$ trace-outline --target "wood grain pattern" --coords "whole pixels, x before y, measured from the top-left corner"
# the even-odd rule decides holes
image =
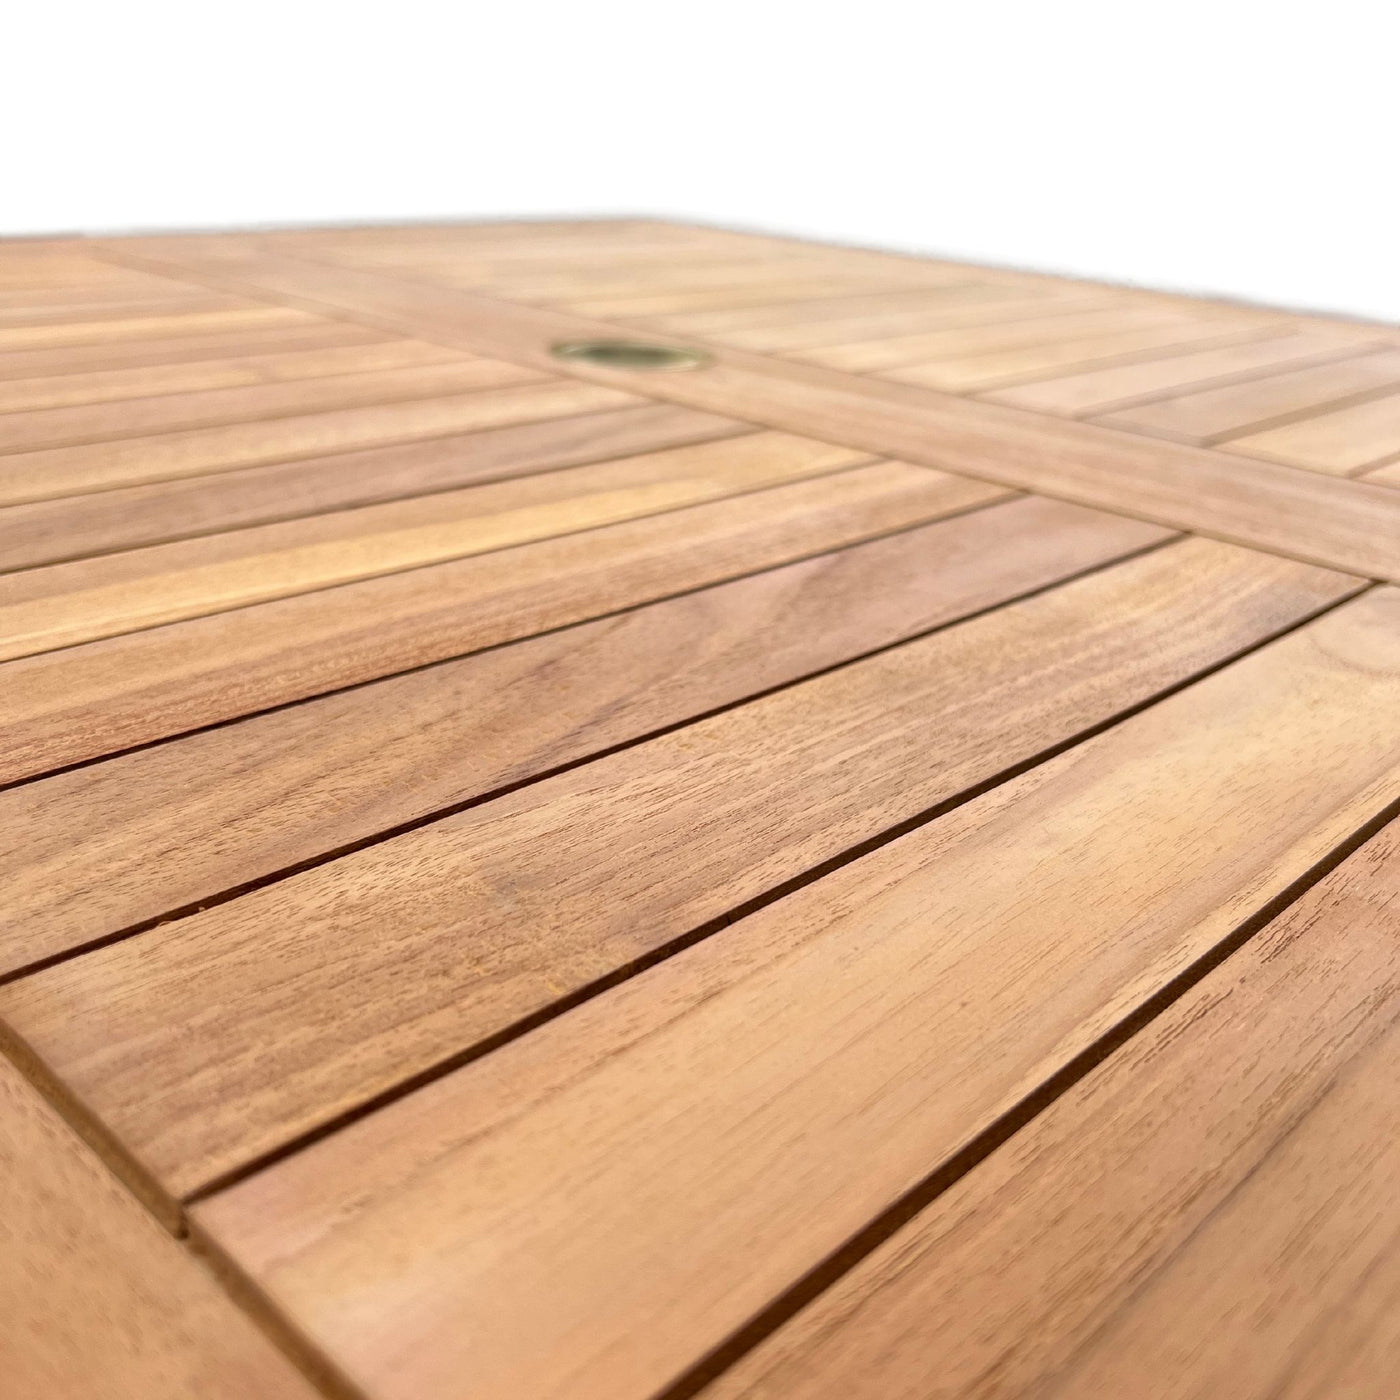
[[[729,344],[744,344],[732,336],[753,330],[781,336],[807,326],[818,327],[816,341],[792,341],[793,348],[806,343],[836,343],[863,338],[860,325],[884,325],[883,318],[891,318],[897,334],[912,327],[917,330],[919,318],[927,318],[935,327],[945,315],[1002,320],[1008,302],[1012,304],[1008,314],[1058,314],[1076,302],[1103,306],[1104,298],[1030,294],[975,279],[971,273],[965,282],[940,287],[874,292],[857,292],[793,303],[643,318],[651,328],[707,338],[721,337]],[[750,348],[783,348],[759,341]]]
[[[11,454],[66,444],[99,443],[218,425],[433,397],[491,387],[502,381],[493,363],[445,350],[437,363],[430,355],[418,357],[425,362],[296,380],[131,398],[115,403],[88,404],[0,414],[0,452]]]
[[[858,465],[869,455],[770,431],[527,477],[160,545],[0,576],[0,659],[10,659],[174,621],[584,530]]]
[[[13,452],[0,458],[0,505],[54,498],[136,484],[198,475],[265,463],[441,435],[569,411],[571,384],[547,380],[538,372],[490,360],[474,360],[461,374],[472,390],[441,397],[302,414],[105,442]],[[490,389],[507,385],[517,386],[517,395],[486,394]],[[597,402],[596,394],[572,402]]]
[[[1392,487],[1400,485],[1400,461],[1364,473],[1364,479],[1368,482]]]
[[[316,377],[435,364],[461,357],[457,351],[410,340],[383,340],[374,342],[203,360],[195,360],[0,381],[0,411],[8,414],[220,389],[273,384]]]
[[[0,751],[0,781],[7,781],[525,636],[806,556],[1001,499],[1005,490],[917,467],[886,463],[586,532],[271,602],[14,661],[0,666],[0,719],[8,741]]]
[[[1166,530],[1061,504],[1024,498],[467,658],[372,684],[0,793],[0,827],[15,833],[0,862],[8,897],[0,918],[0,974],[196,902],[450,806],[764,691],[1171,537]]]
[[[112,372],[123,369],[227,359],[231,356],[289,352],[299,349],[317,349],[385,343],[390,337],[380,330],[342,322],[319,320],[300,326],[230,333],[219,332],[80,347],[0,352],[0,382],[79,374]]]
[[[1209,542],[1189,540],[749,703],[124,942],[0,988],[0,1015],[103,1120],[170,1194],[183,1195],[849,849],[1160,692],[1350,591],[1353,580]],[[1329,793],[1385,766],[1395,735],[1329,768]],[[1388,697],[1400,683],[1384,672],[1380,688]],[[1327,674],[1343,695],[1350,692],[1334,666]],[[1370,734],[1364,711],[1350,733]]]
[[[246,301],[232,309],[193,313],[159,314],[119,319],[45,325],[0,327],[0,352],[82,345],[217,331],[237,331],[255,328],[309,326],[314,319],[303,312],[280,306]]]
[[[1004,405],[947,396],[932,390],[719,348],[714,366],[699,373],[659,375],[573,365],[575,375],[696,407],[954,470],[1100,508],[1115,510],[1373,577],[1400,581],[1400,500],[1386,487],[1350,481],[1022,411]],[[388,330],[544,367],[556,365],[547,349],[556,340],[613,334],[611,325],[534,307],[512,305],[452,289],[326,265],[234,240],[165,240],[159,249],[115,241],[102,244],[108,256],[196,276],[214,285],[257,289],[313,308],[329,308]]]
[[[198,1222],[379,1400],[422,1396],[626,1398],[652,1395],[1174,976],[1400,795],[1400,594],[1373,592],[553,1021],[195,1208]]]
[[[1254,380],[1247,383],[1182,395],[1135,408],[1107,414],[1100,421],[1110,426],[1177,439],[1184,442],[1206,444],[1291,421],[1359,397],[1383,393],[1400,385],[1400,353],[1391,349]]]
[[[319,1394],[224,1294],[202,1267],[158,1226],[7,1060],[0,1059],[0,1274],[0,1393],[15,1400],[183,1400],[195,1395],[211,1400],[314,1400]]]
[[[1175,331],[1198,324],[1200,318],[1156,307],[1105,307],[1094,301],[1087,309],[1067,308],[1048,314],[1058,303],[1041,298],[1020,304],[1039,313],[1022,318],[987,321],[982,307],[969,307],[962,326],[922,328],[909,334],[888,334],[805,350],[802,357],[834,368],[857,372],[886,370],[943,359],[952,359],[1050,342],[1065,341],[1167,324]]]
[[[953,392],[974,392],[1068,368],[1118,363],[1166,349],[1180,350],[1230,344],[1256,336],[1276,324],[1222,315],[1212,321],[1202,317],[1189,324],[1185,321],[1057,342],[1046,342],[888,370],[885,377],[913,384],[923,384]]]
[[[1255,434],[1231,439],[1225,445],[1228,450],[1318,471],[1343,475],[1362,471],[1400,453],[1400,395],[1391,395]]]
[[[101,1152],[104,1171],[0,1060],[0,1174],[20,1177],[0,1224],[0,1393],[163,1395],[325,1393],[375,1400],[656,1400],[657,1395],[1212,1400],[1380,1400],[1400,1358],[1400,1214],[1393,1205],[1400,822],[1290,907],[1301,889],[1400,809],[1400,594],[1366,579],[1400,579],[1400,329],[967,264],[635,218],[0,243],[0,873],[0,1044]],[[600,369],[553,358],[557,340],[621,336],[699,341],[714,362],[684,375]],[[197,1248],[286,1349],[274,1352],[189,1252],[155,1234],[109,1171],[174,1228],[192,1206]]]
[[[364,449],[189,478],[0,508],[0,556],[8,568],[19,568],[424,494],[757,431],[734,420],[666,404],[608,408],[617,398],[610,390],[598,389],[597,409],[388,447]],[[566,400],[581,407],[587,402],[570,393]]]
[[[1301,330],[1202,351],[1174,352],[1167,357],[1094,369],[988,391],[988,398],[1022,408],[1068,416],[1102,414],[1152,401],[1267,376],[1271,373],[1349,357],[1366,348],[1369,333],[1360,328],[1350,333]]]
[[[619,295],[568,299],[563,303],[579,315],[626,318],[711,309],[771,304],[776,300],[800,301],[813,296],[829,295],[837,284],[828,276],[807,277],[788,281],[779,281],[770,275],[765,283],[746,288],[714,287],[686,290],[641,290]],[[898,279],[893,276],[886,279],[871,279],[861,285],[873,287],[898,285]]]
[[[183,295],[124,299],[113,297],[63,302],[50,294],[36,298],[32,296],[15,301],[8,297],[0,298],[0,329],[11,327],[57,325],[98,321],[139,319],[154,312],[167,316],[246,308],[248,302],[194,287],[186,290]]]
[[[1174,1400],[1227,1394],[1240,1400],[1385,1400],[1400,1366],[1400,1223],[1393,1187],[1400,1170],[1400,1122],[1394,1090],[1400,1059],[1400,826],[1393,825],[1362,848],[1248,945],[711,1388],[707,1399],[920,1400],[932,1397],[1083,1399],[1122,1395]]]

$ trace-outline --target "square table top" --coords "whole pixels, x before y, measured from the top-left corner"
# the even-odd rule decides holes
[[[1400,328],[654,219],[631,218],[0,242],[0,1054],[0,1397],[311,1400],[1099,1400],[1391,1400],[1400,1349]]]

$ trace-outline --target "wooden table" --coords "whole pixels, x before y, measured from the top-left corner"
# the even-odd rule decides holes
[[[1400,1359],[1400,332],[1396,328],[699,227],[633,220],[13,242],[0,246],[0,812],[6,880],[0,943],[0,1396],[149,1400],[649,1400],[1003,1400],[1391,1400]],[[556,355],[560,343],[624,340],[699,351],[684,370]]]

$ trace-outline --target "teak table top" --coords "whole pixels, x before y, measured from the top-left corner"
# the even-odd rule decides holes
[[[0,860],[0,1395],[6,1400],[761,1400],[1394,1400],[1400,1361],[1400,329],[708,228],[631,220],[24,241],[0,245]],[[558,356],[558,344],[603,339],[698,350],[699,367],[668,370]]]

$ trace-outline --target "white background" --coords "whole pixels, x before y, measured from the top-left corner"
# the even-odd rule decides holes
[[[1400,320],[1400,9],[1395,0],[1235,3],[889,3],[885,0],[769,5],[721,0],[460,4],[166,4],[27,3],[2,26],[0,233],[579,213],[645,213],[781,231]]]

